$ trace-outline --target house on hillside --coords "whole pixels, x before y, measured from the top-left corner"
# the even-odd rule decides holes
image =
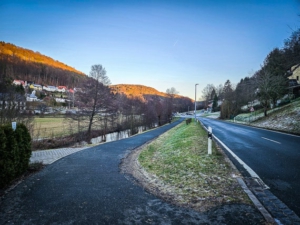
[[[37,84],[31,84],[29,87],[34,90],[42,90],[43,89],[41,85]]]
[[[13,83],[15,85],[22,85],[24,87],[25,86],[25,82],[22,80],[14,80]]]
[[[300,84],[300,64],[296,65],[291,68],[291,75],[289,76],[288,77],[289,80],[293,80],[297,82],[297,84]]]
[[[68,90],[66,86],[58,86],[57,89],[58,92],[66,92]]]
[[[65,99],[61,98],[55,98],[55,101],[59,103],[65,103],[67,101]]]
[[[57,88],[54,86],[44,86],[43,89],[44,90],[51,92],[53,92],[57,91]]]
[[[294,95],[292,96],[296,97],[300,96],[300,64],[297,64],[291,68],[290,74],[292,75],[288,76],[289,81],[288,83],[289,95]]]
[[[31,102],[35,101],[39,101],[36,95],[35,96],[36,91],[34,89],[31,94],[27,94],[26,97],[26,101]]]

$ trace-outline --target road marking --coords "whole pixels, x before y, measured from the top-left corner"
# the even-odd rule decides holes
[[[281,143],[274,140],[263,137],[260,138],[262,138],[269,141],[279,144],[281,144]]]
[[[221,145],[236,159],[245,169],[250,175],[251,177],[255,178],[260,181],[259,182],[264,188],[265,189],[269,189],[269,188],[255,172],[242,160],[234,153],[220,140],[213,134],[212,134],[216,141]],[[208,130],[201,121],[200,122],[204,128],[208,131]]]

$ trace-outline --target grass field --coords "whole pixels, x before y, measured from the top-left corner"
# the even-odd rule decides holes
[[[57,137],[62,136],[68,134],[68,126],[69,126],[68,122],[65,118],[61,117],[45,117],[43,118],[37,117],[34,118],[33,138],[38,139],[38,138]]]
[[[34,119],[33,131],[31,134],[34,140],[35,139],[50,138],[57,137],[61,137],[69,135],[73,133],[78,133],[80,128],[80,131],[85,131],[87,130],[89,121],[87,117],[85,119],[81,118],[80,122],[80,126],[78,126],[78,122],[77,121],[67,117],[62,116],[56,117],[40,117],[36,116]],[[97,117],[97,118],[94,119],[94,123],[93,124],[92,129],[96,130],[98,129],[99,130],[103,128],[103,124],[104,122]],[[126,118],[120,115],[117,121],[115,122],[121,123],[126,120]],[[137,116],[133,119],[139,120],[140,116]],[[108,127],[112,125],[110,122],[107,123]]]
[[[149,173],[154,174],[157,178],[170,187],[177,199],[183,203],[193,204],[196,208],[204,204],[213,205],[222,203],[237,202],[250,203],[249,199],[240,187],[232,174],[237,173],[224,158],[224,156],[217,147],[213,143],[213,155],[207,155],[207,134],[199,124],[193,122],[188,125],[183,123],[161,136],[145,148],[139,156],[139,161],[142,167]]]

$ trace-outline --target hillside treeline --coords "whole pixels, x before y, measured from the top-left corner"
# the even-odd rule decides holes
[[[73,72],[67,71],[41,64],[25,61],[15,56],[3,55],[2,53],[0,64],[0,106],[0,124],[7,124],[13,121],[25,123],[30,128],[32,120],[32,111],[36,109],[44,114],[48,108],[64,106],[65,108],[72,107],[72,113],[66,114],[66,117],[72,118],[73,122],[70,125],[71,132],[75,137],[74,141],[83,139],[88,140],[96,135],[105,135],[110,132],[130,129],[131,133],[136,133],[140,127],[150,128],[162,125],[171,121],[174,112],[181,112],[193,107],[193,103],[191,99],[184,97],[179,97],[176,92],[161,93],[152,88],[137,85],[137,90],[133,84],[133,93],[129,95],[110,89],[110,82],[102,65],[93,65],[89,76],[84,77],[78,74],[72,75]],[[53,94],[43,90],[41,91],[37,90],[35,95],[40,96],[44,96],[44,101],[31,102],[26,102],[26,111],[20,109],[15,102],[23,102],[25,97],[25,92],[30,93],[27,86],[25,90],[22,86],[15,86],[12,82],[13,79],[32,80],[40,84],[56,85],[58,84],[70,87],[76,86],[80,91],[77,91],[73,94],[66,95],[66,103],[58,103],[52,96]],[[151,88],[151,92],[144,91]],[[40,95],[39,92],[45,93]]]
[[[12,79],[16,79],[33,82],[37,84],[44,85],[62,86],[66,86],[72,88],[76,87],[86,76],[81,72],[60,62],[56,61],[51,58],[30,50],[21,48],[11,44],[3,42],[0,42],[0,76],[4,77],[8,77]]]
[[[76,114],[71,115],[72,119],[75,121],[76,127],[80,129],[78,133],[83,135],[80,137],[88,140],[95,135],[95,132],[104,136],[108,133],[114,131],[120,131],[129,129],[131,134],[137,133],[139,127],[152,128],[156,126],[160,126],[166,123],[171,122],[174,112],[181,111],[186,111],[187,108],[193,105],[191,99],[187,98],[176,98],[174,93],[169,93],[164,97],[157,95],[146,95],[142,98],[138,95],[129,97],[122,93],[112,91],[109,86],[110,82],[105,69],[102,65],[93,65],[91,69],[90,76],[83,83],[82,81],[80,88],[84,91],[75,93],[75,98],[74,103],[78,110]]]
[[[217,110],[218,106],[217,101],[222,99],[221,114],[221,118],[226,119],[236,115],[241,112],[243,106],[248,106],[248,110],[253,107],[264,109],[265,116],[267,116],[267,110],[272,107],[277,107],[279,98],[283,102],[299,96],[299,87],[295,87],[297,83],[291,83],[288,78],[293,72],[292,67],[300,65],[300,28],[292,33],[290,37],[284,41],[284,44],[282,48],[275,47],[266,57],[259,70],[255,71],[252,76],[242,78],[239,83],[235,86],[231,83],[229,79],[223,85],[215,86],[212,83],[207,85],[202,92],[206,102],[213,101],[213,110]],[[256,101],[260,104],[255,104]]]
[[[146,86],[142,85],[123,84],[117,84],[119,85],[111,85],[110,87],[114,93],[120,93],[124,94],[129,97],[138,97],[146,100],[145,96],[155,96],[168,97],[167,93],[157,91],[157,90],[151,87]],[[176,95],[174,97],[180,98],[183,96]]]

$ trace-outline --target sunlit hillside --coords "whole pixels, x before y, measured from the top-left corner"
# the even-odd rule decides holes
[[[168,97],[167,93],[161,92],[151,87],[146,86],[142,85],[126,84],[119,84],[117,85],[111,85],[110,87],[113,91],[115,93],[119,93],[124,94],[128,97],[135,97],[142,98],[142,99],[148,96],[153,96]],[[175,98],[187,98],[179,95],[174,95]]]
[[[54,67],[73,72],[84,75],[85,74],[63,63],[53,59],[38,52],[35,52],[31,50],[16,46],[12,44],[3,42],[0,42],[0,54],[2,54],[20,58],[21,60],[38,63],[45,64]]]
[[[146,95],[154,95],[158,96],[167,97],[167,94],[162,92],[160,92],[155,89],[154,88],[141,85],[125,84],[120,84],[116,85],[111,85],[110,88],[112,89],[114,93],[120,93],[124,94],[129,97],[142,97]]]

